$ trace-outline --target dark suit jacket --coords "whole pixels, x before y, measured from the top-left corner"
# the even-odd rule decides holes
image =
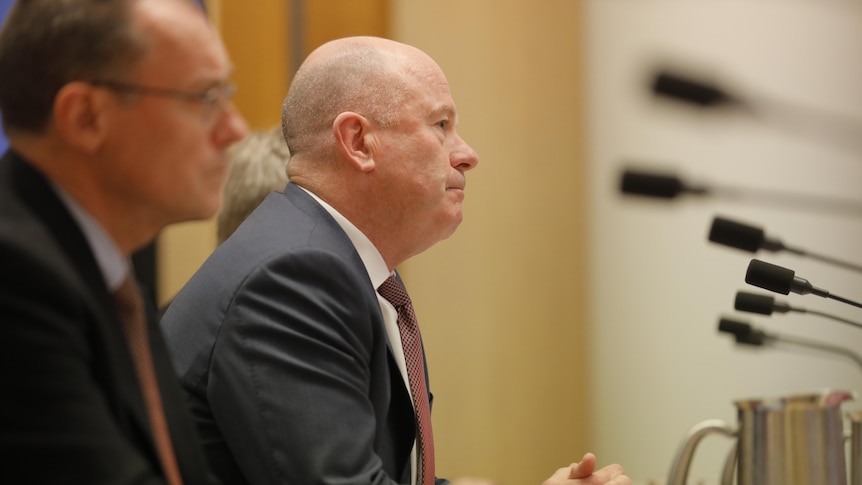
[[[376,291],[353,244],[331,216],[303,190],[290,183],[283,194],[272,193],[214,253],[171,303],[161,323],[214,472],[227,484],[410,484],[410,452],[415,436],[415,418],[406,387],[390,349]]]
[[[148,418],[132,361],[114,303],[87,242],[71,215],[43,176],[13,152],[0,159],[0,386],[0,483],[67,484],[165,484],[151,436]],[[196,432],[187,410],[157,324],[151,319],[150,332],[156,371],[167,418],[185,485],[212,483]]]

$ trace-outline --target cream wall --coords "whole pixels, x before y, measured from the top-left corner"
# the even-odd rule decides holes
[[[862,9],[858,2],[777,0],[654,0],[650,1],[596,0],[586,2],[590,197],[590,287],[594,382],[593,401],[596,451],[623,463],[632,477],[641,481],[664,476],[685,430],[706,418],[720,418],[735,424],[734,400],[832,388],[862,391],[862,372],[849,360],[813,352],[743,349],[716,332],[721,314],[745,319],[768,331],[819,340],[862,353],[862,332],[857,328],[802,314],[775,315],[771,318],[733,312],[736,290],[766,292],[744,284],[745,271],[753,255],[707,242],[707,234],[714,215],[723,215],[759,225],[786,243],[853,262],[862,263],[862,227],[859,216],[713,199],[666,204],[621,197],[617,191],[621,169],[631,163],[674,170],[681,176],[720,185],[778,190],[862,201],[862,144],[858,129],[854,144],[838,144],[812,130],[802,114],[775,120],[694,111],[649,97],[647,82],[656,66],[668,63],[716,77],[732,90],[761,100],[769,98],[837,113],[860,122],[862,115]],[[792,269],[815,284],[856,301],[862,300],[862,276],[790,254],[759,253],[757,257]],[[707,438],[696,456],[691,483],[716,483],[730,443],[726,438]],[[792,305],[862,321],[860,310],[810,295],[775,295]]]
[[[392,2],[392,37],[420,47],[437,60],[447,74],[459,112],[459,132],[480,154],[479,168],[468,174],[465,220],[455,235],[404,265],[406,279],[420,317],[430,361],[436,438],[441,471],[448,476],[475,474],[494,477],[512,484],[539,483],[558,467],[579,459],[590,448],[588,394],[592,384],[588,366],[585,285],[586,215],[582,76],[583,36],[581,2],[569,0],[448,0],[433,2],[403,0]]]

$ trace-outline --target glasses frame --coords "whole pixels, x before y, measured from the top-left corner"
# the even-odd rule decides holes
[[[231,100],[236,91],[236,86],[232,83],[223,83],[202,91],[191,91],[167,88],[161,88],[110,80],[96,79],[88,82],[92,85],[102,87],[120,93],[126,93],[171,98],[192,102],[199,102],[207,106],[210,110]]]

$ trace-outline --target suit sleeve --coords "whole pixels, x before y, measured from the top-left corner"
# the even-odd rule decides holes
[[[376,417],[368,390],[380,376],[370,376],[373,345],[386,345],[382,325],[372,325],[380,311],[367,291],[373,291],[366,275],[347,265],[338,257],[320,250],[308,249],[269,261],[248,277],[229,305],[212,357],[207,395],[214,416],[240,467],[251,484],[290,483],[335,483],[396,484],[383,470],[381,458],[374,453]]]
[[[0,402],[0,455],[4,458],[0,471],[0,483],[33,484],[59,483],[89,485],[98,483],[155,485],[165,483],[151,461],[118,427],[117,421],[125,410],[116,408],[105,392],[105,377],[115,370],[106,367],[109,352],[126,352],[124,348],[110,349],[103,333],[97,329],[95,304],[88,294],[71,283],[69,279],[27,253],[0,247],[0,381],[4,385]]]

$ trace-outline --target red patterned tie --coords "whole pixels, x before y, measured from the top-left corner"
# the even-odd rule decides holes
[[[168,429],[154,370],[142,298],[137,285],[132,277],[128,276],[114,293],[115,299],[125,331],[144,397],[156,447],[165,475],[169,485],[183,485]]]
[[[427,390],[424,361],[419,330],[412,303],[404,287],[396,280],[394,276],[390,276],[378,289],[379,293],[394,306],[398,314],[397,321],[400,333],[410,387],[412,394],[417,418],[422,475],[421,485],[433,485],[435,481],[434,449],[429,397]]]

